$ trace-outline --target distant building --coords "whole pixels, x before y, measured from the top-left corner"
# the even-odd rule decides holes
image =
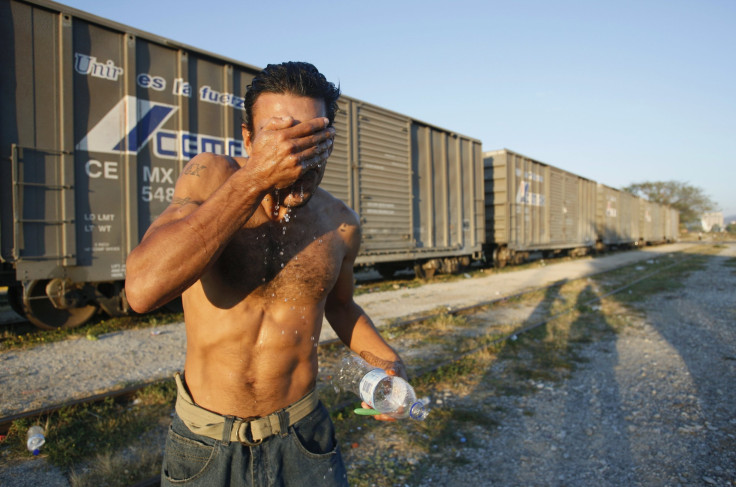
[[[715,212],[713,213],[707,213],[702,215],[701,220],[701,224],[703,231],[710,232],[715,225],[722,232],[724,228],[724,218],[722,212]]]

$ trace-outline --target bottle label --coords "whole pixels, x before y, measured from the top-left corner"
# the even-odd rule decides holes
[[[374,391],[380,381],[389,376],[381,369],[374,369],[367,373],[361,380],[359,388],[361,399],[365,402],[372,408],[374,407],[373,400]]]

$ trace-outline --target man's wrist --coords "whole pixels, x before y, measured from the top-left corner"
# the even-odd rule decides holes
[[[261,175],[257,169],[257,164],[252,158],[248,158],[245,164],[229,178],[230,183],[237,192],[241,194],[251,192],[255,194],[259,203],[266,195],[270,193],[273,189],[270,185],[266,184],[267,179]]]
[[[365,361],[374,366],[379,367],[387,371],[391,371],[396,375],[402,377],[407,377],[406,368],[403,362],[399,356],[393,353],[393,357],[387,357],[385,358],[379,357],[368,351],[364,351],[359,354]]]

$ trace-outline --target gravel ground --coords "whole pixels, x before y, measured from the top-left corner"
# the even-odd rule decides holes
[[[497,430],[474,431],[474,441],[480,447],[459,449],[458,453],[468,464],[460,466],[437,465],[429,468],[421,486],[487,485],[562,486],[736,486],[736,292],[736,270],[723,265],[727,258],[736,257],[736,246],[730,245],[717,257],[711,258],[706,269],[690,275],[683,290],[656,295],[640,305],[644,317],[610,338],[583,346],[582,353],[589,361],[577,369],[570,378],[560,383],[537,382],[538,393],[526,396],[493,398],[509,413]],[[471,407],[476,400],[472,394],[457,400]]]
[[[155,330],[146,329],[115,332],[101,335],[92,341],[83,338],[43,345],[28,349],[0,353],[0,418],[50,405],[60,404],[71,399],[83,399],[102,392],[149,380],[171,378],[175,372],[183,369],[186,344],[186,337],[183,323],[158,326]],[[491,275],[466,281],[438,282],[416,288],[364,294],[355,298],[380,328],[395,319],[423,313],[439,306],[459,307],[470,306],[562,280],[586,276],[633,262],[654,258],[684,249],[691,245],[682,243],[649,248],[602,257],[555,263],[544,267]],[[324,325],[319,342],[337,337],[328,325]]]
[[[736,257],[736,245],[730,245],[719,256],[710,259],[707,270],[692,273],[682,291],[657,295],[640,306],[647,314],[624,332],[582,347],[582,353],[588,360],[563,382],[535,382],[537,394],[497,397],[490,399],[507,412],[498,428],[473,430],[473,442],[458,445],[457,455],[463,457],[463,464],[436,462],[423,477],[421,485],[565,485],[736,485],[736,326],[736,275],[733,269],[723,265],[727,257]],[[97,349],[109,339],[103,350],[82,359],[68,358],[70,375],[75,365],[91,362],[104,371],[96,374],[107,378],[112,370],[98,364],[109,363],[111,355],[130,357],[128,368],[156,372],[168,354],[166,346],[158,351],[153,366],[141,363],[152,353],[141,351],[139,355],[120,354],[119,348],[166,341],[184,350],[180,324],[161,327],[162,334],[152,336],[149,330],[141,330],[142,335],[114,334],[94,342],[77,341]],[[565,277],[579,277],[575,266],[589,266],[588,273],[599,271],[604,259],[559,264],[545,268],[495,276],[484,283],[486,300],[535,284],[539,285]],[[36,460],[13,466],[0,466],[0,485],[67,485],[63,475]],[[453,306],[466,304],[460,300],[448,301],[452,292],[483,301],[471,292],[481,287],[473,279],[473,287],[460,280],[450,292],[450,286],[424,286],[421,293],[432,306],[448,303]],[[15,384],[28,374],[18,373],[17,362],[30,351],[0,353],[0,385],[7,395],[6,384]],[[407,295],[418,290],[399,290],[392,293],[377,293],[362,303],[371,313],[379,301],[399,312],[396,303],[403,302],[416,307],[416,300]],[[487,390],[472,390],[465,396],[452,399],[471,408],[488,399]],[[68,349],[44,348],[44,361],[53,353],[68,354]],[[658,255],[683,248],[668,246],[659,250]],[[634,252],[619,255],[638,254],[639,261],[652,255]],[[42,389],[31,380],[24,387]],[[540,277],[551,269],[557,272]]]

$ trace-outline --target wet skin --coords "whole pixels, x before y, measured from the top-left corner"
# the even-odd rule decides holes
[[[186,381],[196,404],[222,414],[246,417],[265,416],[298,400],[314,387],[318,369],[317,346],[324,315],[342,340],[357,353],[369,353],[388,363],[401,363],[399,358],[380,336],[370,320],[353,299],[353,264],[359,248],[360,230],[357,215],[343,203],[319,187],[331,149],[334,130],[326,127],[324,101],[304,97],[268,93],[260,95],[253,109],[254,135],[244,129],[244,141],[251,158],[235,158],[201,153],[184,168],[176,186],[172,205],[154,222],[138,248],[131,253],[127,265],[126,291],[132,307],[139,311],[151,309],[182,292],[187,334]]]

